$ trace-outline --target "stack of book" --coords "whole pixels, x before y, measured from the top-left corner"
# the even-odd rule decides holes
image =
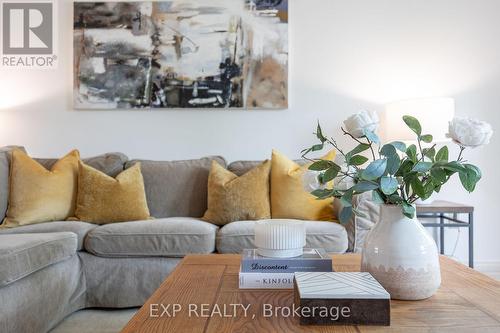
[[[304,249],[302,256],[290,258],[270,258],[259,255],[255,249],[248,249],[243,251],[239,276],[239,288],[244,289],[293,289],[294,283],[294,272],[333,272],[332,260],[323,249]]]

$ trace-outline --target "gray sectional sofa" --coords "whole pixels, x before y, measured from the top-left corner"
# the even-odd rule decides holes
[[[154,220],[128,222],[103,225],[72,221],[61,221],[35,224],[9,229],[0,229],[0,333],[47,332],[56,325],[66,316],[79,309],[93,307],[118,308],[141,306],[187,253],[239,253],[245,248],[253,248],[253,228],[256,221],[237,221],[220,228],[200,219],[207,207],[207,182],[211,161],[215,160],[237,174],[242,174],[254,166],[256,162],[238,161],[228,165],[222,157],[207,157],[202,159],[183,161],[140,161],[144,180],[149,209]],[[378,213],[376,206],[362,198],[356,198],[356,205],[367,214],[366,218],[355,218],[345,227],[337,223],[312,221],[306,221],[307,246],[325,248],[328,252],[337,253],[359,250],[364,236]],[[132,166],[138,160],[130,160],[122,153],[109,153],[83,161],[111,176],[115,176],[123,170]],[[0,152],[0,219],[4,218],[8,202],[9,148],[2,148]],[[55,159],[38,159],[40,163],[48,168],[54,163]]]

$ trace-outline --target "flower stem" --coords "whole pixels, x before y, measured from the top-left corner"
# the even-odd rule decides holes
[[[359,140],[359,139],[355,137],[344,129],[342,126],[341,129],[342,130],[344,135],[347,135],[360,144],[363,144],[363,142]]]
[[[373,142],[372,142],[367,138],[366,138],[368,142],[372,155],[374,162],[376,159],[375,153],[373,147]]]
[[[424,155],[420,139],[420,137],[418,137],[417,140],[418,145],[420,153],[421,153],[421,160],[424,160]]]
[[[461,161],[462,160],[462,156],[463,152],[466,148],[464,146],[460,145],[460,152],[458,156],[457,161]]]

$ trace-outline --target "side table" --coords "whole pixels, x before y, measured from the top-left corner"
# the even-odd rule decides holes
[[[457,203],[439,200],[437,200],[429,204],[417,204],[417,218],[422,219],[438,219],[439,222],[430,222],[420,221],[426,227],[430,227],[439,228],[439,245],[440,253],[444,255],[444,248],[445,228],[451,227],[454,228],[468,228],[468,257],[469,267],[474,268],[473,247],[473,219],[474,207]],[[465,214],[469,217],[467,221],[461,220],[458,217],[459,214]]]

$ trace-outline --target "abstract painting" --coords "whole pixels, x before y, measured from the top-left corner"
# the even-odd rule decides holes
[[[168,1],[124,2],[74,2],[74,106],[78,109],[138,109],[151,110],[163,108],[233,108],[256,109],[283,109],[288,107],[288,0],[172,0]]]

